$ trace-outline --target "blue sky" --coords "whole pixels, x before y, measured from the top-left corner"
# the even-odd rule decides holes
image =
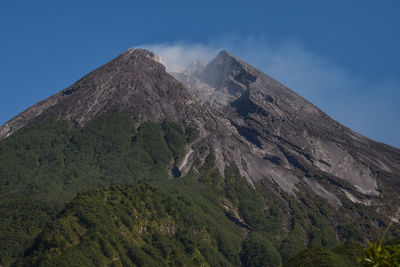
[[[221,48],[225,48],[283,83],[311,101],[335,119],[370,138],[400,147],[400,67],[400,0],[374,1],[364,0],[352,1],[172,1],[0,1],[0,125],[34,103],[68,86],[81,77],[130,47],[143,46],[157,48],[161,54],[172,49],[180,49],[182,57],[194,54],[210,57]]]

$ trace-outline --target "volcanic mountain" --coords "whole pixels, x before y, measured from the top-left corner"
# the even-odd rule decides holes
[[[196,138],[185,146],[182,153],[174,159],[169,168],[171,177],[182,179],[189,176],[201,178],[211,155],[215,163],[213,169],[217,172],[205,183],[216,187],[216,182],[212,180],[214,176],[226,184],[229,168],[234,166],[252,189],[263,195],[264,212],[276,206],[282,215],[283,229],[279,242],[291,242],[289,236],[297,227],[295,205],[300,205],[322,219],[323,223],[318,223],[308,215],[307,223],[302,224],[298,233],[306,246],[312,244],[313,237],[306,224],[317,228],[327,224],[339,241],[349,241],[349,224],[354,223],[356,231],[365,232],[367,237],[373,236],[384,228],[390,220],[397,221],[395,214],[400,204],[400,150],[390,146],[370,140],[335,121],[314,105],[277,81],[227,52],[222,50],[208,65],[196,65],[180,73],[168,73],[158,58],[153,53],[143,49],[129,49],[114,59],[90,73],[69,87],[38,103],[20,114],[0,127],[0,139],[5,142],[20,132],[50,120],[66,120],[71,130],[85,127],[93,120],[111,112],[126,114],[135,120],[135,129],[148,122],[162,123],[169,121],[196,132]],[[256,229],[246,215],[228,198],[222,198],[221,205],[230,220],[246,232]],[[9,189],[4,185],[3,191]]]

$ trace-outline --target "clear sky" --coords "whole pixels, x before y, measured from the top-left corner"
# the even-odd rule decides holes
[[[224,48],[272,76],[311,101],[335,119],[355,130],[376,140],[400,147],[400,0],[322,1],[233,1],[173,1],[82,1],[27,1],[0,1],[0,125],[36,102],[70,85],[82,76],[129,48],[144,45],[162,49],[174,47],[211,52]]]

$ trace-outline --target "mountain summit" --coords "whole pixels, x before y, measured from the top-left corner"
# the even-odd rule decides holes
[[[165,72],[165,68],[153,53],[146,50],[133,48],[126,51],[114,59],[90,73],[69,87],[27,109],[0,128],[0,139],[4,138],[27,125],[36,122],[52,118],[65,118],[77,127],[85,124],[91,119],[106,112],[116,110],[128,113],[136,117],[141,121],[177,120],[186,116],[187,109],[194,100],[190,92],[186,90],[182,84],[178,82]]]

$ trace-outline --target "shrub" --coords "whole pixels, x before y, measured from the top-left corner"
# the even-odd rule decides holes
[[[281,258],[279,253],[269,240],[259,233],[253,232],[244,240],[242,244],[241,261],[244,266],[281,266]]]
[[[382,243],[382,239],[378,238],[378,240],[374,243],[369,242],[369,246],[365,250],[363,257],[360,261],[362,265],[367,267],[378,266],[383,267],[400,266],[400,244],[392,244],[384,246]]]

